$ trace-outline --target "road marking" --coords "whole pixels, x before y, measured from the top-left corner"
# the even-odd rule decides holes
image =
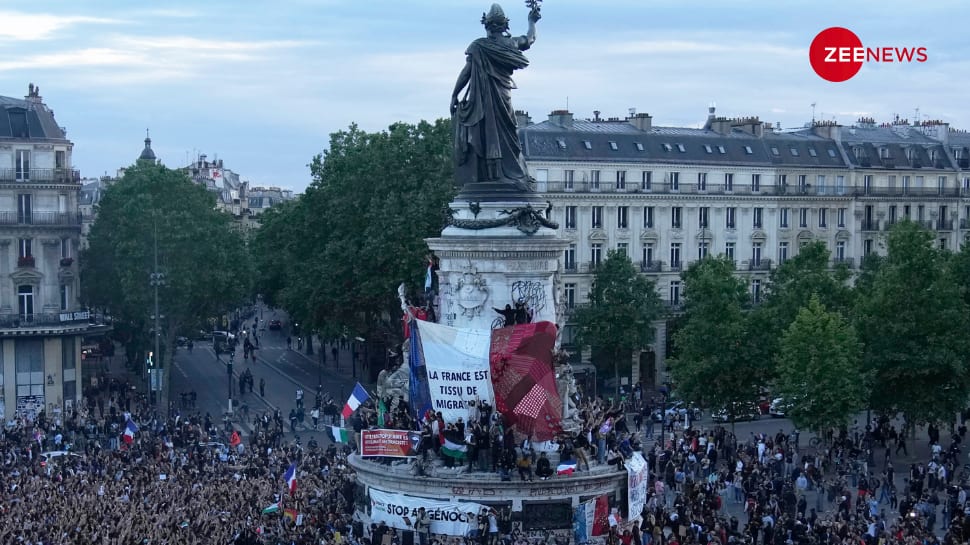
[[[187,381],[189,378],[187,374],[183,368],[182,368],[177,359],[173,358],[173,362],[175,366],[181,374]]]

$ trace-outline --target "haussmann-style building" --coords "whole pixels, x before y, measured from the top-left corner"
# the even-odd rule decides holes
[[[72,144],[40,96],[38,88],[31,84],[27,96],[21,99],[0,96],[0,418],[10,420],[18,416],[33,418],[43,409],[51,419],[70,412],[81,404],[84,385],[81,354],[82,336],[108,329],[93,323],[92,317],[79,307],[77,251],[80,243],[81,219],[78,204],[81,177],[72,166]]]
[[[680,273],[693,261],[708,255],[725,255],[736,264],[737,275],[747,282],[753,303],[760,302],[771,269],[797,254],[802,244],[822,240],[831,252],[831,265],[857,269],[865,255],[885,252],[884,239],[889,228],[906,217],[934,232],[939,247],[955,251],[970,243],[970,134],[937,121],[877,123],[864,117],[851,127],[816,121],[799,130],[782,130],[755,117],[729,119],[717,116],[712,106],[705,124],[699,128],[653,126],[651,115],[636,112],[625,118],[576,119],[568,110],[553,111],[544,122],[533,123],[526,114],[518,111],[520,142],[538,192],[552,203],[560,235],[570,241],[562,259],[562,298],[567,310],[587,301],[596,267],[612,248],[627,253],[643,273],[654,280],[661,297],[674,313],[681,308],[684,287]],[[652,386],[664,382],[665,323],[659,322],[654,350],[642,354],[633,378]],[[572,342],[574,328],[567,323],[563,337],[564,345]]]

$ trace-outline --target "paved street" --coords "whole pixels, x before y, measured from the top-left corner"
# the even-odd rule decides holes
[[[320,364],[320,344],[314,344],[314,356],[305,355],[306,347],[298,351],[295,337],[290,351],[285,345],[290,324],[284,313],[263,310],[259,334],[260,347],[256,352],[256,361],[243,359],[241,342],[234,357],[233,380],[234,424],[243,431],[244,438],[252,433],[252,419],[266,411],[271,416],[277,408],[284,418],[287,440],[293,440],[288,425],[288,413],[295,405],[297,388],[303,388],[306,411],[305,429],[298,429],[297,433],[304,444],[313,436],[321,445],[326,444],[326,428],[321,425],[318,431],[312,431],[309,413],[315,399],[317,384],[322,385],[323,397],[331,396],[341,409],[357,379],[351,377],[351,354],[349,349],[338,349],[338,365],[334,364],[330,345],[325,345],[326,363]],[[187,409],[184,413],[200,412],[204,415],[208,412],[215,421],[220,421],[227,408],[229,386],[225,362],[228,356],[224,353],[217,358],[210,342],[198,341],[191,352],[185,348],[178,349],[171,376],[173,401],[179,404],[179,393],[193,391],[197,393],[196,409]],[[253,374],[253,391],[239,396],[238,377],[248,369]],[[281,319],[285,327],[280,331],[269,331],[262,328],[272,319]],[[259,396],[259,382],[265,379],[265,396]],[[243,419],[244,407],[248,407],[249,419]]]

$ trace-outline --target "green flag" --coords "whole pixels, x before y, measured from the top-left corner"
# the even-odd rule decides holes
[[[387,410],[384,400],[380,399],[378,403],[378,427],[383,428],[385,425],[385,414]]]
[[[351,439],[351,431],[346,429],[338,428],[340,427],[330,426],[331,438],[336,443],[349,443]]]

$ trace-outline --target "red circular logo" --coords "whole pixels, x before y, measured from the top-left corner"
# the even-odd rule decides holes
[[[820,32],[812,41],[809,52],[810,63],[815,72],[824,79],[831,82],[842,82],[851,78],[860,70],[863,63],[862,60],[854,60],[856,48],[862,48],[862,42],[852,31],[841,27],[830,27]]]

